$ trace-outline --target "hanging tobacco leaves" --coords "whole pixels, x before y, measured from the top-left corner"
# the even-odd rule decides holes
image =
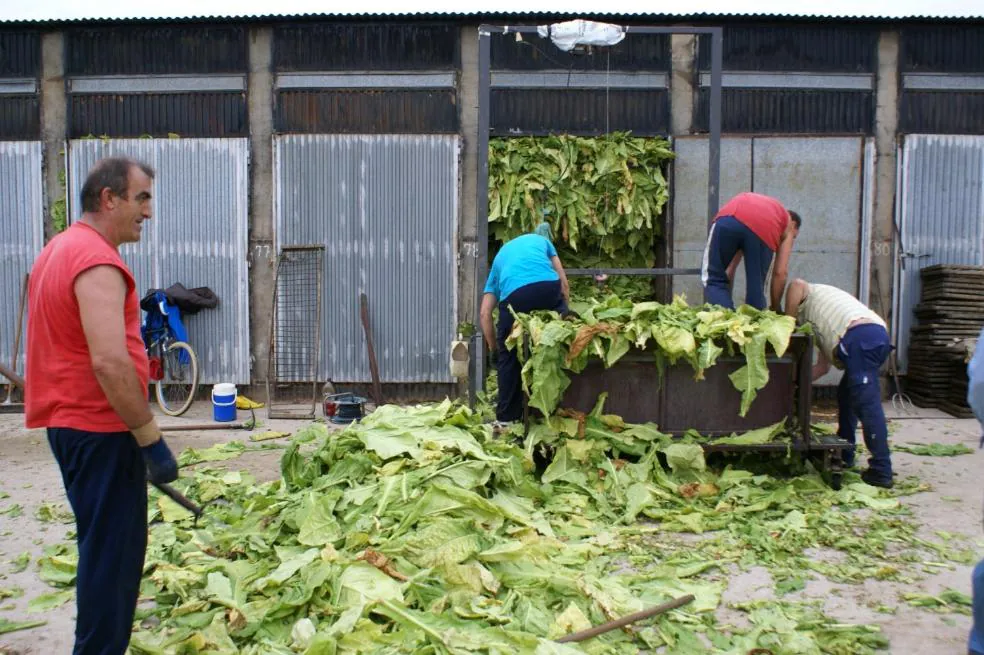
[[[659,138],[632,137],[621,131],[597,139],[565,135],[492,139],[489,148],[489,220],[491,247],[533,230],[543,219],[551,224],[558,253],[566,267],[652,267],[655,263],[654,244],[661,231],[659,218],[669,197],[664,167],[674,155],[667,141]]]

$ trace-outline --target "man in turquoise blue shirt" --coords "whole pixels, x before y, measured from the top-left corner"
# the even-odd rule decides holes
[[[505,341],[511,331],[514,319],[509,307],[519,313],[541,310],[553,310],[565,315],[568,311],[569,287],[565,272],[550,238],[550,226],[542,222],[533,233],[522,235],[504,244],[495,257],[485,286],[480,318],[483,333],[490,350],[497,353],[498,398],[496,412],[497,421],[505,423],[519,420],[522,416],[521,368],[516,353],[505,348]],[[498,325],[493,329],[493,312],[497,302],[499,309]]]

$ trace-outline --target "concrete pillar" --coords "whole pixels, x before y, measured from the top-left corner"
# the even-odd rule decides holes
[[[896,188],[897,160],[897,136],[899,93],[899,32],[893,29],[881,32],[878,47],[878,65],[876,79],[875,141],[876,147],[875,176],[875,202],[870,244],[861,245],[870,248],[872,267],[870,281],[870,306],[892,324],[892,285],[894,273],[893,249],[894,239],[894,204]]]
[[[477,191],[478,155],[479,44],[477,25],[463,26],[460,33],[460,55],[461,67],[457,95],[459,114],[461,145],[458,244],[458,322],[478,325],[478,318],[475,314],[475,300],[480,282],[476,278],[478,248],[476,240],[477,228],[477,216],[475,200]],[[459,394],[467,394],[467,384],[461,383]]]
[[[671,72],[669,80],[670,114],[670,135],[675,136],[686,136],[692,132],[698,77],[696,56],[697,42],[697,35],[673,34],[671,38]],[[666,245],[665,254],[658,260],[657,265],[671,267],[676,265],[674,257],[675,244],[678,240],[673,229],[688,217],[676,217],[673,212],[672,196],[666,207]],[[664,277],[656,278],[657,298],[667,302],[671,300],[674,293],[683,292],[689,282],[687,277]],[[673,184],[674,168],[671,166],[670,180]],[[691,294],[690,302],[699,301],[699,296],[695,297]]]
[[[675,135],[686,135],[691,133],[694,112],[696,73],[696,46],[697,40],[695,35],[675,34],[671,36],[671,50],[672,70],[670,80],[670,99],[671,133]]]
[[[272,49],[273,33],[271,27],[254,27],[249,31],[249,69],[247,87],[250,145],[249,273],[250,303],[251,385],[258,386],[266,380],[276,257],[273,241],[273,186],[274,178],[272,149],[274,92],[272,68]]]
[[[66,221],[65,150],[68,131],[64,67],[64,40],[62,32],[47,32],[42,35],[41,45],[42,51],[41,56],[42,62],[40,94],[44,168],[45,210],[45,240],[50,239],[55,233],[53,225],[57,214],[59,221]]]

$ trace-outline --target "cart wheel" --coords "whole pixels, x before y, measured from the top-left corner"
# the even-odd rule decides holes
[[[839,472],[832,472],[831,477],[831,488],[835,491],[839,491],[842,486],[842,473],[838,471]]]

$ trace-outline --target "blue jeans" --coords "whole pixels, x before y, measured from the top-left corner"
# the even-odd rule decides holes
[[[730,282],[726,270],[738,252],[742,252],[745,266],[746,284],[746,304],[761,310],[769,307],[764,290],[765,280],[772,261],[773,251],[749,228],[732,216],[726,216],[718,219],[714,222],[707,246],[702,274],[705,290],[705,302],[734,309]]]
[[[521,379],[521,367],[516,351],[506,349],[505,342],[513,327],[514,318],[509,309],[510,305],[517,313],[524,313],[536,310],[553,310],[565,315],[569,310],[563,298],[560,281],[546,281],[528,284],[516,290],[499,304],[499,318],[497,328],[497,372],[498,394],[496,414],[497,420],[504,422],[521,420],[523,413]]]
[[[968,651],[974,655],[984,655],[984,560],[980,560],[972,571],[972,615],[973,621],[968,640]]]
[[[76,583],[77,617],[73,655],[124,655],[128,646],[137,602],[147,543],[147,502],[146,469],[137,443],[129,432],[97,433],[64,428],[48,428],[47,433],[50,447],[60,468],[67,495],[75,516],[79,558]]]
[[[892,349],[889,336],[882,326],[874,324],[861,324],[848,330],[833,353],[843,362],[845,370],[838,387],[839,436],[854,445],[857,422],[861,422],[864,442],[871,455],[869,459],[869,467],[873,474],[884,481],[892,481],[892,468],[887,438],[887,426],[881,400],[879,370],[886,360]],[[854,448],[845,451],[845,464],[849,467],[854,465]]]

